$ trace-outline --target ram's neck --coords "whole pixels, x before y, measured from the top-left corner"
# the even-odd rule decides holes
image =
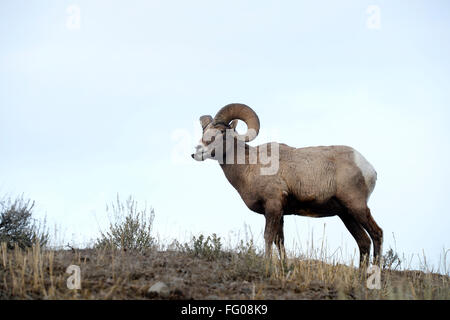
[[[233,157],[228,156],[228,161],[224,158],[224,163],[220,164],[221,167],[226,177],[231,184],[239,191],[241,187],[246,186],[247,180],[245,177],[250,173],[250,168],[256,164],[250,164],[250,154],[253,152],[255,155],[257,149],[249,145],[245,144],[245,148],[240,150],[245,150],[245,154],[238,157],[237,147],[235,147],[234,153]]]

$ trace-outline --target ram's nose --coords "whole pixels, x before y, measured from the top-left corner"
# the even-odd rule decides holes
[[[191,156],[194,160],[195,159],[194,156],[194,154],[191,154]]]

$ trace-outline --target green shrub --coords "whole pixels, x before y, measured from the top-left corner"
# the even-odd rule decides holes
[[[197,257],[205,258],[209,260],[213,260],[218,258],[223,254],[222,247],[221,238],[214,233],[206,238],[202,234],[198,237],[193,236],[190,243],[186,243],[182,249],[184,251]]]
[[[110,208],[107,205],[107,213],[112,209],[113,215],[110,219],[109,229],[105,232],[100,231],[100,236],[95,242],[95,247],[100,248],[108,247],[113,249],[132,250],[144,251],[153,248],[155,244],[155,240],[151,235],[154,217],[154,209],[147,210],[147,208],[139,209],[136,201],[130,196],[124,204],[120,200],[118,195],[116,203],[112,203]]]
[[[33,218],[34,201],[23,199],[23,195],[13,200],[9,198],[5,200],[0,200],[0,243],[5,242],[8,248],[12,249],[16,245],[22,248],[31,247],[34,243],[38,242],[41,247],[44,246],[48,243],[49,237],[48,231],[46,227],[46,221],[42,222],[42,223]]]
[[[242,278],[247,280],[252,281],[260,276],[265,274],[265,266],[266,268],[265,260],[262,254],[258,252],[256,247],[252,239],[244,241],[242,239],[235,249],[236,254],[233,257],[233,270],[232,274],[234,278]]]

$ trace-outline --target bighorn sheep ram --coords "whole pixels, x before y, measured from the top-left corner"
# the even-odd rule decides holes
[[[371,242],[365,231],[370,235],[374,246],[374,259],[378,262],[381,252],[383,231],[373,219],[367,204],[369,197],[375,186],[377,174],[371,164],[356,150],[347,146],[325,146],[298,148],[275,142],[254,147],[245,143],[254,139],[259,134],[260,124],[257,114],[249,107],[243,104],[234,103],[224,106],[213,118],[208,115],[199,118],[204,132],[193,156],[194,160],[202,161],[208,158],[218,160],[227,179],[238,192],[249,209],[264,215],[266,220],[264,236],[266,256],[271,256],[272,244],[275,243],[279,251],[282,260],[285,256],[283,226],[283,216],[291,214],[313,217],[325,217],[338,215],[357,242],[360,253],[360,265],[369,258]],[[263,174],[262,169],[267,168],[267,159],[273,155],[278,156],[271,161],[278,161],[278,167],[275,172]],[[235,129],[239,118],[247,124],[247,134],[239,134]]]

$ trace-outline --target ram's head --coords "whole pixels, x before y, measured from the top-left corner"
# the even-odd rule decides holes
[[[200,161],[210,158],[218,160],[223,158],[223,156],[234,143],[229,143],[230,141],[234,142],[236,140],[247,142],[252,141],[258,135],[260,126],[259,119],[255,112],[249,107],[243,104],[234,103],[227,105],[218,111],[214,119],[209,115],[200,116],[200,121],[203,131],[202,137],[196,147],[195,153],[191,155],[195,160]],[[244,134],[240,134],[235,130],[239,119],[243,121],[247,124],[247,132]]]

